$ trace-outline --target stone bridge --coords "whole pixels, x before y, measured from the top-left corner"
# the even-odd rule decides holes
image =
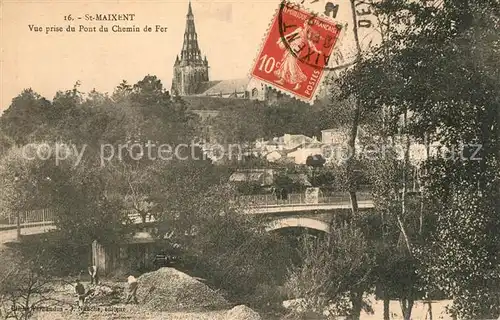
[[[347,213],[351,210],[351,206],[348,193],[331,193],[327,196],[320,195],[312,196],[305,194],[290,194],[286,196],[286,200],[282,198],[278,199],[275,195],[258,195],[240,196],[238,199],[244,207],[244,214],[254,215],[265,223],[267,230],[271,231],[284,228],[296,227],[313,229],[325,232],[330,232],[330,225],[333,218],[340,214]],[[31,227],[40,225],[47,226],[53,225],[53,221],[54,211],[45,209],[26,212],[22,212],[19,228]],[[357,192],[358,206],[360,211],[370,210],[373,206],[370,192]],[[15,219],[10,219],[8,224],[0,225],[0,231],[17,229],[17,222]],[[128,214],[134,223],[138,224],[142,223],[141,217],[137,214]],[[148,224],[154,224],[154,219],[147,219]],[[48,228],[41,228],[39,232],[44,232]]]
[[[239,199],[248,203],[245,213],[257,216],[264,222],[268,231],[278,230],[284,228],[306,228],[313,229],[329,233],[331,222],[336,216],[349,213],[352,209],[348,193],[341,193],[340,192],[330,194],[326,196],[317,196],[309,197],[304,194],[294,194],[288,195],[287,199],[278,199],[274,196],[268,195],[241,196]],[[371,210],[374,206],[370,192],[357,192],[358,210],[362,211]]]

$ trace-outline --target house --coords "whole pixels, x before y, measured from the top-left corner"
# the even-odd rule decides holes
[[[308,156],[323,155],[323,144],[315,137],[310,137],[300,134],[286,134],[281,137],[276,137],[268,141],[259,140],[255,142],[254,155],[261,157],[265,157],[268,162],[284,162],[298,164],[298,165],[305,164]]]
[[[262,139],[255,142],[254,147],[256,154],[257,155],[261,155],[269,153],[275,151],[279,150],[283,150],[283,144],[279,142],[278,137],[276,137],[265,142],[263,139]]]
[[[348,141],[348,132],[345,128],[343,129],[337,128],[335,129],[330,129],[322,130],[321,133],[322,133],[321,142],[325,144],[330,144],[334,145],[338,144],[342,144]]]
[[[302,145],[308,143],[313,143],[318,141],[314,138],[311,138],[301,134],[286,134],[281,137],[275,137],[267,141],[259,140],[255,142],[254,154],[258,156],[264,156],[269,159],[279,159],[289,153],[295,150]]]
[[[230,176],[229,181],[235,183],[252,183],[256,184],[260,186],[269,186],[273,184],[274,180],[274,169],[242,169],[235,172]]]
[[[323,156],[323,144],[319,142],[313,142],[311,143],[305,143],[296,148],[295,150],[287,154],[287,158],[292,158],[295,164],[305,165],[308,157],[311,156],[319,155]]]
[[[274,150],[270,152],[266,154],[265,153],[265,157],[268,162],[276,162],[286,157],[286,152],[279,150]]]
[[[314,139],[301,134],[286,134],[278,140],[283,144],[283,149],[287,150],[294,149],[304,144],[317,142],[318,141]]]

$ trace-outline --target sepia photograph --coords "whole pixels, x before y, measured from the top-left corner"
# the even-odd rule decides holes
[[[487,0],[0,0],[0,320],[114,320],[500,320],[500,1]]]

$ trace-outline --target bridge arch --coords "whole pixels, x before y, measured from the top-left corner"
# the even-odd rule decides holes
[[[312,229],[322,231],[326,233],[330,233],[331,232],[329,224],[325,222],[313,219],[307,218],[284,218],[282,219],[274,220],[266,224],[266,231],[271,231],[280,229],[284,228],[295,227],[299,227]]]

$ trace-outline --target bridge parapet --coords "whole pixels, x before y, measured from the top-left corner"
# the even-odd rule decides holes
[[[351,208],[350,199],[347,193],[338,192],[336,193],[324,194],[317,197],[312,197],[308,196],[304,193],[296,193],[288,194],[285,199],[279,198],[275,195],[242,195],[237,198],[245,207],[244,212],[248,214],[260,214],[287,213],[323,210],[342,210]],[[39,223],[45,224],[51,223],[55,217],[55,209],[48,208],[37,210],[28,211],[20,213],[20,223],[23,227]],[[370,192],[357,192],[358,205],[360,209],[373,208],[373,200]],[[128,216],[134,225],[142,223],[142,219],[138,213],[134,210],[126,210]],[[15,216],[11,216],[4,226],[7,228],[16,225]],[[155,223],[154,216],[147,216],[146,223]]]
[[[336,192],[338,193],[333,193],[316,197],[309,197],[303,193],[293,193],[287,195],[286,199],[280,198],[273,194],[259,195],[244,195],[238,196],[238,199],[244,203],[252,207],[270,207],[279,206],[302,205],[329,204],[337,204],[350,203],[350,198],[348,193]],[[359,202],[372,201],[372,196],[370,192],[357,192],[357,198]]]

